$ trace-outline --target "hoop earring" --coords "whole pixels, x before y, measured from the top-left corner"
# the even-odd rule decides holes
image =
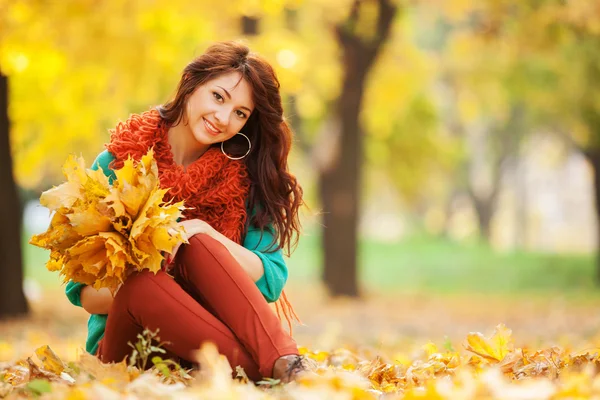
[[[245,158],[249,153],[252,147],[251,146],[251,142],[249,138],[244,134],[238,131],[237,135],[242,135],[248,142],[249,147],[247,151],[243,156],[239,157],[233,157],[227,154],[224,150],[224,142],[221,142],[221,150],[224,155],[228,158],[232,160],[239,160]]]

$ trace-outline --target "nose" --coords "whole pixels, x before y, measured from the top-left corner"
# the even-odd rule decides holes
[[[229,117],[229,113],[224,109],[220,109],[215,112],[215,115],[216,123],[220,126],[216,127],[222,130],[228,125]]]

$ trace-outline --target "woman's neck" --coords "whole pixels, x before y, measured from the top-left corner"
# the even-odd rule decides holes
[[[180,121],[177,125],[170,127],[168,133],[168,141],[171,147],[174,162],[185,167],[192,163],[205,153],[209,147],[208,145],[200,144],[194,137],[189,125],[185,125]]]

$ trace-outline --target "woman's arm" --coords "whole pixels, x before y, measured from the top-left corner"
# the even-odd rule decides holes
[[[288,270],[283,255],[282,249],[278,249],[275,240],[274,233],[270,225],[263,230],[250,226],[244,239],[242,246],[255,254],[261,259],[264,269],[264,276],[255,283],[265,298],[269,302],[273,302],[278,300],[287,281],[288,275]]]
[[[113,296],[108,288],[102,288],[98,290],[90,286],[84,286],[81,290],[80,300],[83,308],[91,314],[108,314],[108,313],[113,301]]]
[[[264,266],[262,260],[253,252],[240,245],[213,229],[211,236],[225,246],[254,282],[258,281],[264,274]]]

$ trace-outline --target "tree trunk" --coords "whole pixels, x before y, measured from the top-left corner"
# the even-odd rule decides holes
[[[23,276],[21,246],[21,207],[12,170],[12,161],[9,136],[10,126],[8,115],[8,78],[0,73],[0,187],[3,193],[0,197],[0,219],[2,223],[0,227],[0,267],[2,271],[2,279],[0,279],[0,319],[23,315],[28,312],[28,307],[23,290]]]
[[[517,249],[522,250],[527,248],[528,228],[528,206],[527,165],[527,161],[524,156],[517,156],[515,164],[515,192],[516,196],[515,217],[515,225],[514,248]]]
[[[597,235],[597,244],[596,277],[597,283],[600,283],[600,149],[593,150],[589,150],[584,152],[585,155],[592,167],[594,175],[594,201],[596,213]]]
[[[477,217],[480,236],[484,239],[486,243],[491,243],[491,221],[493,213],[493,209],[495,208],[495,199],[490,196],[487,198],[478,198],[474,196],[471,196],[476,212]]]
[[[319,182],[319,186],[323,210],[324,272],[324,281],[332,295],[358,296],[357,263],[357,245],[360,175],[360,165],[362,161],[362,136],[358,119],[362,89],[362,81],[345,79],[344,85],[338,105],[339,109],[341,135],[336,159],[328,168],[321,171]],[[349,65],[348,69],[356,68],[356,65]],[[347,70],[347,75],[359,75],[351,73]]]
[[[366,77],[389,34],[391,25],[396,9],[388,0],[378,0],[379,10],[375,39],[369,40],[361,38],[356,30],[361,1],[355,0],[348,19],[336,27],[337,40],[342,50],[342,62],[345,67],[341,92],[335,111],[340,130],[336,149],[331,152],[330,159],[320,168],[319,187],[323,211],[323,226],[324,264],[323,279],[332,296],[359,296],[357,273],[357,249],[361,168],[363,160],[363,138],[359,118]]]

